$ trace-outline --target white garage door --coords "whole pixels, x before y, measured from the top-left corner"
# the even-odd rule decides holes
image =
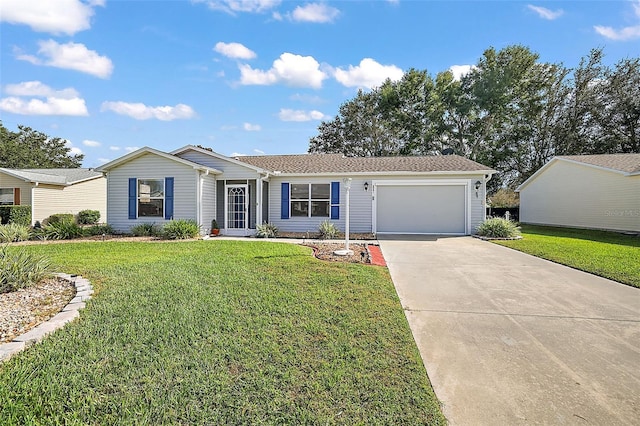
[[[465,196],[465,185],[378,185],[376,189],[376,231],[380,233],[450,234],[464,234],[466,221]]]

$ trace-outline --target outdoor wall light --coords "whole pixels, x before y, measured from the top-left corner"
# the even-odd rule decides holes
[[[369,183],[365,181],[364,186],[364,190],[367,191],[368,191],[369,185]]]
[[[477,192],[480,188],[482,184],[479,180],[475,182],[475,189]]]

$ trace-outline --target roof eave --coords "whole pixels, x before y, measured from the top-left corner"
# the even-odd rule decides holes
[[[222,171],[214,168],[198,164],[171,154],[148,147],[143,147],[124,156],[96,168],[95,170],[99,172],[107,172],[121,164],[131,161],[145,154],[149,153],[193,167],[193,169],[207,171],[213,174],[222,174]]]
[[[211,156],[215,158],[248,168],[253,170],[259,173],[265,173],[269,171],[237,159],[220,154],[214,151],[210,151],[193,145],[187,145],[185,146],[170,152],[170,154],[176,156],[189,150],[193,150],[200,153]]]
[[[492,175],[498,172],[494,170],[476,170],[474,171],[426,171],[422,172],[410,171],[379,171],[357,172],[314,172],[310,173],[302,172],[282,172],[280,173],[272,172],[270,176],[279,177],[295,177],[318,176],[400,176],[417,175],[421,176],[440,175],[484,175],[488,174]]]

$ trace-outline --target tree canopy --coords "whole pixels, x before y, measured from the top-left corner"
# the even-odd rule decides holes
[[[9,168],[80,168],[84,154],[72,154],[64,139],[49,136],[26,126],[18,125],[18,132],[9,131],[0,121],[0,167]]]
[[[496,169],[501,173],[492,182],[494,189],[503,186],[515,187],[525,180],[555,155],[640,152],[640,58],[624,59],[613,66],[603,65],[603,49],[593,49],[574,70],[557,64],[540,61],[539,55],[524,46],[515,45],[499,50],[488,48],[471,71],[460,79],[456,79],[450,71],[439,72],[434,78],[425,70],[410,69],[399,81],[387,81],[369,92],[359,91],[355,97],[342,104],[336,117],[319,125],[318,134],[310,139],[309,152],[342,153],[349,156],[439,155],[446,149]]]

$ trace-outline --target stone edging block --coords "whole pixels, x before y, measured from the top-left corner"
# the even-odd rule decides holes
[[[0,344],[0,362],[6,361],[14,355],[30,345],[40,342],[46,335],[62,327],[67,323],[79,317],[79,311],[85,307],[85,302],[91,298],[93,293],[93,289],[90,282],[80,276],[72,275],[62,273],[58,273],[54,276],[67,281],[73,283],[76,289],[76,294],[64,308],[57,314],[48,320],[42,323],[23,334],[14,338],[11,342]]]

